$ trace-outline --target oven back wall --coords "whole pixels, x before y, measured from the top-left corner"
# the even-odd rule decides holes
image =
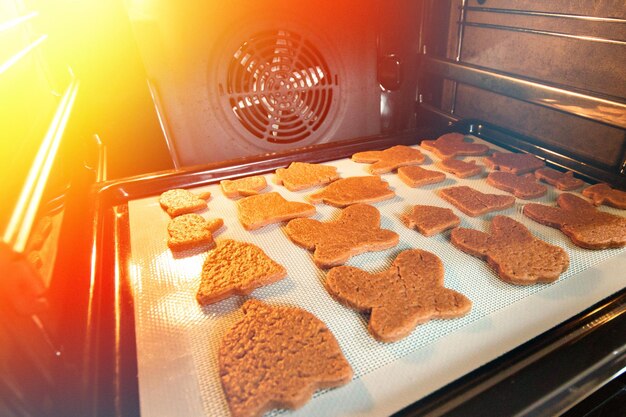
[[[547,2],[532,0],[459,0],[431,1],[434,16],[439,19],[439,27],[429,23],[431,36],[427,43],[433,56],[466,66],[533,82],[590,97],[586,104],[546,96],[544,91],[521,95],[514,91],[494,91],[492,81],[471,85],[468,80],[443,76],[439,94],[433,93],[432,103],[445,112],[461,119],[476,119],[497,125],[530,138],[533,143],[574,159],[617,174],[626,174],[626,27],[626,3],[622,0],[584,0],[572,1],[558,0]]]
[[[153,0],[146,2],[130,2],[129,11],[135,35],[157,99],[161,104],[166,128],[171,136],[181,165],[191,165],[300,147],[312,144],[380,133],[380,89],[377,79],[375,1],[358,2],[292,1],[279,0],[218,2],[172,2]]]

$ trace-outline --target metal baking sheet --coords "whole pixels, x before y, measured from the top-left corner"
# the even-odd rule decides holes
[[[526,219],[520,212],[526,201],[518,199],[513,208],[476,218],[468,217],[437,196],[434,190],[454,185],[468,185],[484,192],[506,194],[486,184],[486,173],[469,179],[458,179],[449,173],[445,182],[415,189],[407,186],[393,173],[382,175],[396,193],[396,198],[374,204],[381,211],[383,228],[392,229],[400,235],[400,243],[392,249],[355,256],[347,264],[373,272],[387,268],[398,253],[408,248],[420,248],[433,252],[442,259],[446,270],[445,285],[463,293],[473,301],[472,312],[461,319],[435,320],[419,326],[410,336],[398,342],[387,344],[376,341],[367,333],[367,317],[335,302],[323,288],[324,272],[315,266],[310,253],[292,243],[279,225],[271,225],[253,232],[245,231],[238,221],[235,201],[225,198],[217,184],[193,189],[212,193],[208,209],[200,213],[207,218],[220,217],[226,226],[216,234],[216,240],[227,238],[254,243],[287,269],[289,275],[282,281],[255,291],[252,296],[271,303],[296,305],[311,312],[327,324],[336,337],[354,372],[354,380],[342,388],[318,392],[308,404],[296,411],[273,411],[270,415],[319,416],[383,416],[396,411],[545,331],[626,286],[626,274],[614,272],[626,270],[626,248],[592,251],[575,247],[561,232]],[[168,216],[158,205],[158,195],[129,202],[131,247],[130,272],[134,301],[141,415],[145,417],[176,416],[214,416],[229,415],[218,377],[217,350],[222,336],[241,315],[239,307],[245,301],[243,297],[234,297],[208,307],[199,307],[195,298],[206,253],[190,251],[175,257],[166,246]],[[451,245],[448,232],[427,238],[403,225],[399,217],[416,203],[452,208],[461,219],[461,226],[485,231],[493,214],[504,214],[524,223],[536,237],[564,248],[570,256],[570,268],[554,283],[522,287],[503,283],[484,262],[460,251]],[[367,175],[367,165],[343,159],[327,163],[337,167],[342,177]],[[287,200],[300,201],[313,190],[291,192],[272,182],[272,175],[267,175],[268,191],[279,191]],[[341,210],[321,203],[314,218],[323,221],[336,218]],[[549,186],[547,196],[532,201],[553,204],[559,191]],[[422,167],[434,169],[437,158],[420,148],[429,157]],[[622,211],[602,206],[601,210],[624,216]]]

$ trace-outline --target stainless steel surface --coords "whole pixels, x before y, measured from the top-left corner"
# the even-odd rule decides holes
[[[26,247],[46,185],[49,177],[70,115],[73,107],[80,83],[74,79],[67,89],[55,112],[54,117],[45,136],[41,142],[41,145],[29,172],[16,205],[13,210],[2,239],[7,244],[16,252],[23,253]]]
[[[601,17],[586,15],[569,13],[547,12],[532,10],[514,9],[496,8],[473,6],[466,6],[465,9],[470,11],[517,15],[539,17],[545,17],[558,18],[571,19],[594,22],[622,23],[626,23],[626,19],[610,17]]]
[[[610,99],[565,89],[511,75],[500,73],[473,65],[432,57],[424,57],[425,70],[438,76],[474,86],[513,98],[599,122],[621,128],[626,128],[626,102],[617,101],[617,98]]]
[[[457,23],[461,26],[468,26],[485,28],[490,29],[504,30],[518,32],[566,38],[584,41],[597,42],[623,46],[626,46],[626,41],[623,41],[615,39],[605,38],[593,36],[584,36],[552,31],[540,30],[510,26],[493,24],[469,22],[463,20]]]
[[[150,79],[146,80],[148,87],[155,109],[157,116],[166,144],[167,148],[172,160],[175,170],[181,167],[180,159],[177,152],[174,139],[173,139],[170,126],[164,111],[160,96],[156,87]]]

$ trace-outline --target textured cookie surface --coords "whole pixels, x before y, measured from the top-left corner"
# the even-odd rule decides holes
[[[614,189],[607,184],[601,183],[603,184],[598,184],[585,188],[582,192],[583,195],[591,199],[595,206],[603,204],[609,206],[621,209],[626,209],[626,192]]]
[[[400,340],[410,334],[417,325],[432,319],[461,317],[471,309],[471,301],[462,294],[444,287],[444,268],[440,259],[432,253],[422,250],[414,249],[401,252],[393,262],[390,268],[380,273],[372,274],[354,267],[342,266],[331,269],[326,276],[325,286],[330,294],[341,303],[358,311],[365,312],[371,311],[368,330],[377,340],[388,342]]]
[[[435,140],[423,140],[420,144],[420,146],[435,153],[439,157],[443,159],[464,155],[484,155],[489,151],[489,147],[483,144],[478,144],[465,140],[463,135],[458,133],[450,133],[442,136]]]
[[[457,228],[451,232],[451,241],[454,246],[469,254],[486,260],[502,280],[516,284],[527,285],[542,282],[553,282],[569,267],[569,258],[567,254],[562,248],[547,243],[533,236],[524,225],[506,216],[496,216],[492,219],[490,233],[486,233],[476,230],[464,228]]]
[[[446,158],[441,161],[438,165],[444,171],[452,173],[460,178],[465,178],[477,175],[481,173],[483,169],[482,165],[477,165],[476,161],[465,161],[459,160],[452,158]]]
[[[399,240],[398,234],[389,230],[380,228],[380,212],[374,207],[363,204],[355,204],[344,209],[337,220],[328,222],[322,222],[312,219],[294,219],[287,224],[285,231],[289,238],[295,243],[309,250],[314,250],[313,259],[317,266],[324,268],[339,265],[346,262],[350,257],[365,252],[383,250],[395,246]]]
[[[396,195],[389,187],[388,183],[384,181],[377,176],[363,176],[359,177],[351,177],[339,180],[332,183],[323,189],[308,196],[308,200],[314,204],[321,202],[337,207],[345,207],[352,204],[361,203],[371,203],[392,198]]]
[[[491,185],[497,188],[510,193],[521,199],[528,199],[537,198],[545,195],[547,191],[547,187],[538,183],[533,175],[529,174],[518,176],[509,172],[495,171],[490,173],[487,178],[487,182]]]
[[[437,192],[439,196],[452,204],[467,215],[475,217],[489,212],[503,210],[513,206],[516,199],[512,196],[493,194],[485,194],[467,186],[456,186],[442,189]]]
[[[214,242],[212,233],[216,231],[223,226],[223,219],[216,219],[206,220],[201,216],[195,213],[191,213],[175,217],[169,221],[167,229],[169,234],[168,247],[173,250],[186,250],[194,247],[207,246],[212,246]]]
[[[288,168],[280,168],[276,170],[275,177],[275,181],[279,184],[283,184],[288,190],[293,191],[303,190],[315,186],[329,183],[339,178],[336,167],[326,165],[297,162],[292,162]]]
[[[363,163],[372,163],[368,170],[373,174],[379,174],[386,173],[403,166],[419,164],[425,161],[425,156],[419,150],[403,145],[397,145],[381,151],[371,151],[355,153],[352,157],[352,161]]]
[[[206,208],[207,206],[206,200],[210,198],[210,193],[208,192],[197,195],[187,190],[181,189],[172,189],[161,194],[159,201],[162,208],[172,217],[174,217],[182,214],[191,213]]]
[[[550,168],[545,167],[539,169],[534,172],[536,178],[556,187],[561,190],[566,191],[574,190],[583,186],[584,182],[581,180],[574,177],[573,172],[569,171],[564,173]]]
[[[590,249],[598,249],[622,247],[626,245],[626,218],[600,211],[587,201],[573,194],[563,193],[557,199],[557,207],[534,203],[526,204],[523,209],[524,215],[542,224],[559,229],[570,238],[575,245]]]
[[[344,385],[351,381],[353,373],[335,338],[325,324],[309,312],[294,307],[269,305],[256,300],[248,300],[243,306],[244,317],[234,324],[223,337],[218,354],[220,381],[233,417],[257,417],[274,408],[296,409],[305,404],[317,389],[330,388]]]
[[[410,212],[402,216],[403,221],[407,227],[416,229],[422,234],[426,236],[431,236],[452,228],[457,227],[460,223],[460,219],[455,215],[451,209],[443,208],[435,206],[419,205],[414,205]]]
[[[222,240],[217,243],[217,247],[209,252],[202,269],[200,286],[196,298],[201,305],[208,305],[222,300],[234,295],[247,295],[257,288],[278,281],[286,276],[285,268],[268,257],[263,250],[253,244],[229,240]]]
[[[315,207],[306,203],[294,202],[286,200],[277,192],[268,193],[250,196],[237,201],[238,217],[242,225],[248,230],[253,230],[271,224],[289,220],[300,217],[308,217],[314,215],[316,211]]]
[[[494,152],[491,156],[484,159],[485,164],[494,170],[499,170],[519,175],[532,172],[545,166],[545,163],[531,154],[511,153]]]
[[[439,171],[428,170],[417,166],[404,166],[397,169],[398,176],[404,183],[413,188],[436,183],[443,182],[447,178],[445,174]]]
[[[267,187],[267,183],[265,177],[261,176],[252,176],[233,180],[224,180],[220,181],[220,185],[223,192],[228,198],[233,198],[254,195],[258,193]]]

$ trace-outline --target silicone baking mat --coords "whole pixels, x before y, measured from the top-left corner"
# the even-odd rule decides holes
[[[420,188],[409,188],[393,173],[381,175],[396,192],[396,198],[373,204],[381,211],[381,226],[399,233],[401,242],[390,250],[357,255],[347,263],[371,272],[384,270],[403,249],[420,248],[433,252],[442,259],[446,270],[445,285],[466,295],[474,302],[471,312],[461,319],[435,320],[419,326],[412,334],[399,342],[384,344],[376,341],[367,333],[367,317],[335,302],[322,287],[325,273],[313,264],[311,253],[292,243],[277,223],[252,232],[244,230],[238,221],[235,201],[225,197],[217,184],[196,188],[191,191],[211,191],[208,210],[199,213],[207,218],[221,217],[225,225],[216,235],[217,240],[227,238],[254,243],[286,268],[289,276],[275,284],[256,290],[252,296],[270,303],[295,305],[309,311],[325,322],[336,337],[354,372],[354,380],[343,388],[318,392],[308,404],[296,412],[274,411],[272,415],[287,413],[300,416],[388,415],[506,352],[626,286],[626,251],[622,249],[592,251],[576,247],[560,232],[527,219],[520,213],[525,201],[518,199],[513,208],[476,218],[465,215],[436,195],[434,190],[454,185],[469,185],[482,192],[506,194],[486,184],[486,173],[469,179],[459,179],[448,173],[445,182]],[[199,306],[195,298],[206,253],[190,251],[173,256],[166,244],[168,216],[159,206],[158,195],[129,202],[131,249],[130,275],[134,301],[141,415],[145,417],[176,416],[214,416],[229,415],[218,377],[217,351],[222,336],[242,314],[239,308],[246,298],[235,297],[207,307]],[[450,244],[448,232],[427,238],[403,225],[399,217],[416,203],[452,208],[461,219],[461,226],[486,231],[490,219],[497,214],[507,215],[525,224],[535,236],[565,249],[570,257],[570,268],[554,283],[529,286],[515,286],[502,282],[484,262],[460,251]],[[342,177],[367,175],[367,165],[343,159],[327,163],[336,166]],[[291,192],[272,182],[272,175],[267,175],[268,191],[278,191],[288,200],[301,201],[314,190]],[[314,218],[326,221],[337,217],[341,210],[321,203]],[[548,185],[548,195],[534,201],[553,205],[559,191]],[[420,148],[428,158],[423,167],[434,170],[438,158]],[[621,211],[602,206],[600,210],[625,215]]]

